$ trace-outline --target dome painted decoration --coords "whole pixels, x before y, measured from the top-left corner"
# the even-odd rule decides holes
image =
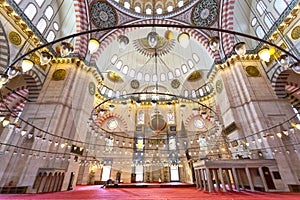
[[[158,56],[161,56],[169,53],[173,48],[175,44],[175,40],[171,38],[170,34],[167,35],[168,38],[164,37],[165,36],[158,35],[158,38],[157,43],[155,46],[155,48],[151,47],[148,41],[147,37],[142,38],[134,40],[133,43],[136,50],[143,55],[149,57],[154,57],[155,53],[155,49]]]
[[[201,73],[198,69],[197,71],[195,71],[189,75],[188,79],[186,80],[191,81],[197,81],[201,79],[202,77]]]
[[[171,84],[172,88],[176,89],[179,88],[180,84],[180,81],[177,79],[173,79],[175,80],[172,80]]]
[[[66,75],[66,70],[64,69],[59,69],[55,71],[52,75],[52,80],[59,81],[60,80],[64,80]]]
[[[298,40],[300,37],[300,25],[298,25],[294,27],[291,33],[291,38],[294,40]]]
[[[130,84],[133,89],[138,89],[140,85],[139,81],[137,80],[132,80]]]
[[[16,46],[17,46],[21,45],[22,41],[21,36],[19,35],[20,34],[14,31],[10,31],[8,34],[8,38],[11,43]]]
[[[110,81],[115,82],[123,82],[122,78],[121,77],[118,73],[110,71],[111,72],[108,72],[107,76]]]
[[[117,22],[117,16],[115,11],[114,8],[104,1],[95,1],[91,4],[90,9],[90,17],[95,26],[96,26],[99,28],[106,28],[115,26]]]
[[[261,75],[259,69],[255,66],[248,66],[244,67],[244,70],[249,77],[260,77]]]
[[[192,15],[192,22],[196,25],[205,27],[213,25],[216,21],[218,19],[219,7],[215,0],[203,0],[197,4],[194,8]]]

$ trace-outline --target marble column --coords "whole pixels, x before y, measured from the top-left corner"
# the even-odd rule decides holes
[[[206,192],[207,188],[205,176],[205,173],[204,169],[201,169],[202,174],[201,172],[203,179],[203,188]]]
[[[259,172],[263,185],[266,192],[268,191],[268,189],[264,175],[261,167],[258,168]]]
[[[251,191],[254,192],[255,191],[252,179],[249,168],[247,166],[245,169],[248,181],[248,182],[250,186]]]
[[[225,169],[225,174],[226,180],[228,184],[229,190],[232,191],[232,186],[231,181],[229,175],[228,169]]]
[[[205,170],[207,175],[208,185],[209,192],[213,192],[214,188],[213,184],[212,179],[211,173],[209,168],[206,168]]]
[[[245,185],[244,187],[243,181],[241,175],[241,173],[243,169],[237,169],[236,172],[237,170],[237,175],[238,181],[240,184],[243,190],[245,190]]]
[[[202,191],[203,187],[203,182],[202,182],[204,178],[202,178],[201,169],[198,169],[199,181],[199,189],[201,189]]]
[[[235,189],[239,192],[240,192],[239,181],[238,183],[237,173],[235,168],[232,168],[232,174],[234,181]]]
[[[215,178],[216,188],[217,191],[220,191],[220,185],[218,176],[217,169],[212,169],[214,178]]]
[[[196,169],[195,168],[195,173],[196,183],[196,187],[199,188],[199,183],[200,179],[199,181],[199,175],[198,171],[200,170]]]
[[[222,188],[223,192],[227,192],[226,187],[224,180],[223,173],[223,169],[221,168],[219,168],[219,175],[222,186]]]

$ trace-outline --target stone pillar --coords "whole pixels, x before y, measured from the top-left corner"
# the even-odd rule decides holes
[[[205,176],[205,172],[204,169],[201,169],[203,180],[203,186],[204,186],[203,188],[206,192],[207,188]]]
[[[237,173],[235,168],[232,168],[232,173],[234,181],[235,187],[235,188],[239,193],[240,191],[240,189],[238,180]]]
[[[224,180],[223,173],[222,174],[223,169],[221,168],[219,168],[219,173],[221,184],[222,184],[222,188],[223,192],[227,192],[226,187]]]
[[[237,169],[237,177],[240,184],[243,190],[245,190],[245,185],[244,187],[243,181],[241,175],[241,170],[243,169]]]
[[[251,191],[254,192],[255,191],[252,179],[249,168],[247,166],[245,169],[248,181],[248,182],[250,186]]]
[[[207,175],[208,185],[209,192],[213,192],[214,188],[211,175],[210,170],[211,169],[207,168],[205,170]]]
[[[200,170],[196,169],[195,170],[195,175],[196,183],[196,187],[199,188],[199,183],[200,179],[199,181],[199,175],[198,171]]]
[[[215,178],[216,188],[217,191],[220,191],[220,185],[218,176],[217,169],[212,169],[214,178]]]
[[[265,178],[264,179],[264,175],[261,167],[258,168],[259,172],[263,185],[266,192],[268,191],[268,189]]]
[[[232,186],[231,181],[229,175],[228,169],[225,169],[225,174],[226,180],[228,184],[229,190],[232,191]]]
[[[202,191],[203,187],[203,181],[202,183],[203,180],[201,172],[201,169],[198,169],[199,181],[199,189],[201,189]]]

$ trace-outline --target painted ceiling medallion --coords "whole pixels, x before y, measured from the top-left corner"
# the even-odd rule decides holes
[[[253,77],[260,77],[261,75],[259,69],[255,66],[247,66],[243,68],[245,69],[244,70],[248,76]]]
[[[175,80],[172,80],[171,84],[172,88],[176,89],[179,88],[180,84],[180,81],[177,79],[173,79]]]
[[[20,37],[19,33],[18,33],[14,31],[10,31],[8,34],[8,38],[11,43],[16,46],[17,46],[21,45],[22,41],[21,37]]]
[[[66,75],[66,70],[64,69],[58,69],[57,71],[56,69],[52,75],[52,80],[58,81],[63,80],[65,79]]]
[[[103,1],[94,1],[91,6],[90,9],[90,17],[93,22],[97,27],[102,28],[112,27],[116,25],[117,21],[117,16],[114,9],[107,3]]]
[[[130,84],[133,89],[138,89],[140,85],[139,81],[137,80],[132,80]]]
[[[210,26],[218,19],[219,7],[215,0],[203,0],[197,4],[194,8],[192,15],[192,20],[194,24],[198,26],[202,26],[207,27],[205,26]]]
[[[294,40],[298,40],[300,37],[300,25],[299,25],[295,27],[294,27],[291,33],[291,38]]]
[[[133,43],[136,50],[143,55],[147,57],[154,57],[155,53],[155,49],[156,47],[156,52],[158,56],[162,56],[169,53],[173,48],[175,44],[175,40],[173,39],[168,39],[164,37],[159,35],[158,38],[158,40],[154,47],[150,46],[147,37],[142,38],[134,40]]]

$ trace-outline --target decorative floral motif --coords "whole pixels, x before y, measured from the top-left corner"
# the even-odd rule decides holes
[[[172,88],[177,89],[180,85],[180,81],[177,79],[173,79],[175,80],[172,80],[171,84]]]
[[[200,26],[210,26],[217,20],[219,11],[219,7],[215,0],[204,0],[200,2],[199,2],[195,7],[192,14],[192,20],[195,25]]]
[[[130,84],[133,89],[138,89],[140,84],[139,85],[139,81],[137,80],[132,80]]]
[[[101,1],[94,1],[90,9],[90,17],[93,22],[97,27],[102,28],[112,27],[116,25],[117,21],[117,17],[115,11],[110,5],[105,2]]]
[[[22,41],[21,37],[20,36],[17,32],[13,31],[10,31],[8,34],[8,38],[11,43],[16,46],[17,46],[21,45]]]

